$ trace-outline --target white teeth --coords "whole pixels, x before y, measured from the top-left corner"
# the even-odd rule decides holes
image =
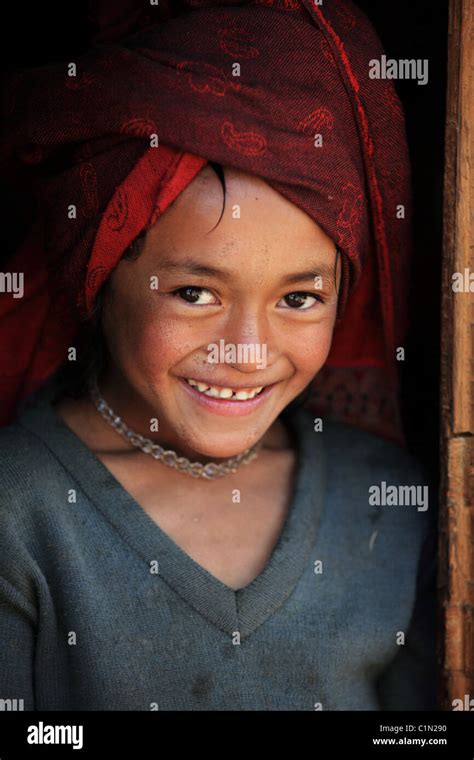
[[[258,387],[249,392],[241,391],[234,391],[230,388],[219,389],[194,380],[186,378],[186,381],[192,386],[197,387],[199,391],[211,397],[217,397],[225,399],[246,400],[254,398],[257,394],[261,392],[265,386]]]
[[[238,391],[240,392],[235,393],[235,399],[238,400],[245,400],[253,398],[256,394],[256,392],[255,391],[248,393],[244,391]]]
[[[233,393],[232,389],[228,388],[227,388],[220,390],[218,395],[219,395],[220,398],[228,398],[232,397]]]

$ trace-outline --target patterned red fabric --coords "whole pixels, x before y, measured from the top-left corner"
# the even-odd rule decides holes
[[[12,419],[16,404],[67,360],[67,354],[101,287],[136,234],[152,225],[210,159],[255,174],[310,215],[342,249],[344,265],[342,307],[327,365],[314,381],[311,407],[402,440],[397,399],[398,389],[396,351],[406,331],[406,288],[411,245],[410,176],[402,109],[391,80],[369,79],[369,61],[385,52],[367,18],[349,0],[331,0],[318,6],[309,0],[184,0],[153,5],[114,1],[94,3],[94,20],[98,28],[91,49],[77,60],[77,74],[70,77],[67,63],[20,70],[6,89],[4,159],[12,172],[21,164],[37,199],[37,216],[32,231],[9,264],[9,272],[25,272],[24,299],[3,295],[0,305],[0,351],[5,360],[0,378],[1,425]],[[152,135],[158,137],[158,148],[150,145]],[[67,211],[74,205],[76,218]]]

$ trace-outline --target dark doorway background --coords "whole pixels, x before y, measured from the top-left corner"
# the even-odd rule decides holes
[[[448,0],[400,0],[396,3],[384,3],[379,0],[356,0],[356,4],[363,10],[373,23],[385,48],[387,56],[397,59],[429,59],[429,77],[427,85],[418,85],[415,81],[393,80],[405,109],[408,141],[411,158],[414,199],[414,227],[415,251],[409,295],[411,326],[406,346],[405,361],[402,366],[403,412],[409,446],[431,473],[434,484],[438,485],[439,477],[441,271],[443,207],[444,141],[447,65]]]
[[[429,59],[429,82],[422,86],[413,81],[394,80],[405,109],[409,146],[411,155],[415,209],[415,254],[409,295],[411,327],[406,346],[406,358],[402,366],[403,412],[409,447],[428,469],[437,485],[439,469],[439,417],[440,301],[443,185],[447,31],[448,27],[448,0],[400,0],[396,3],[385,3],[378,0],[355,0],[371,20],[379,34],[388,57],[399,59]],[[4,59],[3,73],[8,78],[10,67],[47,64],[56,61],[72,60],[87,48],[90,31],[87,2],[52,4],[43,3],[8,5],[2,12],[4,33],[2,48]],[[10,181],[2,177],[5,217],[2,227],[3,233],[1,263],[6,261],[23,236],[31,212]]]

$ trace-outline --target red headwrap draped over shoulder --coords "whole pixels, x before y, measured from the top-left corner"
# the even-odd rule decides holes
[[[0,305],[0,350],[4,364],[0,377],[1,425],[13,418],[15,405],[62,365],[97,294],[132,240],[156,221],[210,159],[258,176],[314,219],[342,250],[344,263],[342,305],[328,362],[312,383],[312,408],[402,440],[397,399],[396,347],[402,343],[406,328],[406,284],[411,245],[410,177],[402,108],[391,81],[369,78],[369,61],[384,54],[379,39],[365,16],[349,0],[331,0],[320,5],[308,0],[185,0],[152,4],[96,2],[95,21],[100,28],[89,51],[77,60],[75,76],[69,63],[20,70],[6,89],[4,157],[10,168],[19,162],[27,168],[37,200],[36,222],[20,249],[7,265],[10,272],[24,273],[24,298],[3,295]]]

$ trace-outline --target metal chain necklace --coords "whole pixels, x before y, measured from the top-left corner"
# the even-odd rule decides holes
[[[209,462],[204,465],[199,462],[192,462],[185,457],[181,457],[173,450],[164,448],[132,430],[125,423],[110,407],[100,393],[96,378],[90,383],[89,390],[91,398],[102,417],[120,434],[131,444],[162,463],[179,471],[194,477],[199,477],[210,479],[221,477],[231,472],[235,473],[241,464],[247,464],[255,458],[264,441],[261,440],[240,454],[220,464],[213,462]]]

